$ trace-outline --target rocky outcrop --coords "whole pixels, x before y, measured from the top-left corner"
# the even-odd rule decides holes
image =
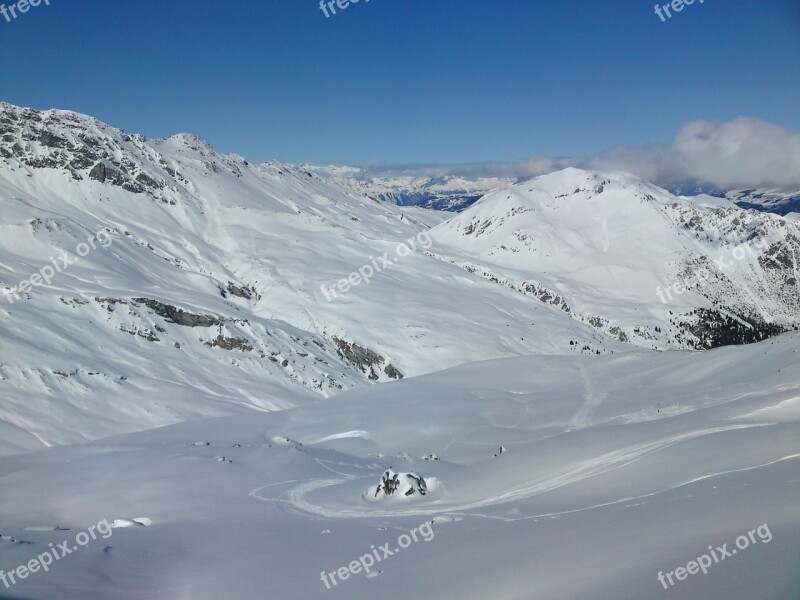
[[[65,111],[40,111],[3,105],[0,108],[0,158],[16,161],[31,168],[46,168],[64,170],[75,180],[90,179],[106,185],[116,186],[135,194],[146,193],[162,202],[173,204],[174,200],[163,197],[159,192],[165,189],[165,178],[158,177],[156,172],[146,173],[140,164],[130,158],[131,154],[144,154],[145,136],[129,135],[86,117]],[[167,165],[158,164],[162,169]]]
[[[206,345],[210,347],[218,347],[227,350],[240,350],[244,352],[252,351],[254,348],[249,342],[249,341],[243,338],[227,337],[220,335],[214,340],[205,342]]]
[[[166,304],[149,298],[134,298],[133,301],[146,306],[169,322],[188,327],[208,327],[221,324],[221,320],[213,316],[205,315],[199,315],[188,312],[171,305]]]
[[[385,364],[384,372],[390,379],[402,379],[403,375],[397,368],[390,364],[386,364],[386,358],[368,348],[364,347],[352,342],[348,342],[337,337],[332,338],[337,347],[340,356],[358,368],[372,380],[378,380],[379,376],[376,368],[379,370]]]
[[[387,469],[383,474],[380,481],[375,490],[374,497],[378,498],[401,497],[408,497],[416,495],[425,496],[428,494],[428,488],[424,478],[413,473],[398,473],[391,469]]]
[[[260,296],[253,287],[245,285],[239,286],[229,280],[225,290],[222,290],[223,297],[227,297],[228,294],[248,300],[260,299]]]
[[[404,375],[391,364],[389,364],[384,368],[384,372],[389,378],[398,380],[404,378]]]

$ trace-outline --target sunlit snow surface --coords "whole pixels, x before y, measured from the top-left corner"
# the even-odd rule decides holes
[[[103,519],[127,525],[56,562],[49,572],[33,574],[0,597],[85,599],[360,598],[731,598],[795,599],[800,591],[800,335],[790,334],[759,344],[697,353],[641,353],[604,357],[529,357],[488,361],[396,383],[360,389],[284,412],[197,421],[142,433],[0,459],[0,568],[9,570]],[[665,591],[656,578],[659,571],[673,571],[706,552],[709,545],[734,547],[735,538],[766,523],[773,535]],[[400,534],[433,520],[434,539],[416,542],[380,563],[369,578],[355,574],[328,590],[320,578],[388,542],[393,550]],[[430,495],[371,502],[362,497],[388,467],[437,481]]]
[[[74,112],[25,110],[0,102],[0,208],[0,584],[0,598],[41,600],[339,598],[591,599],[712,598],[795,600],[800,596],[800,393],[800,336],[793,332],[756,345],[689,354],[692,324],[677,325],[691,311],[721,303],[780,325],[797,325],[798,219],[745,212],[724,199],[683,199],[629,176],[569,170],[497,190],[457,216],[381,202],[301,168],[276,162],[255,165],[186,134],[158,140],[131,135]],[[656,293],[707,262],[756,239],[767,241],[774,259],[747,254],[712,282],[662,303]],[[657,578],[763,525],[774,536],[665,590]],[[102,230],[112,241],[10,304],[4,293]],[[7,588],[8,573],[103,523],[110,531]],[[424,532],[431,522],[435,536],[418,540],[375,566],[331,585],[322,579],[381,547],[393,550],[405,532]],[[332,286],[385,253],[391,267],[330,302],[321,286]],[[171,306],[214,324],[178,323],[157,312],[152,303]],[[375,494],[387,469],[404,477],[399,494]],[[398,245],[425,234],[431,243],[400,257]],[[372,376],[351,354],[382,360]]]

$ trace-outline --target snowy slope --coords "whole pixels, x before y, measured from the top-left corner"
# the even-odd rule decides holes
[[[709,196],[679,197],[630,176],[568,169],[490,193],[478,203],[432,230],[435,250],[442,258],[496,282],[547,300],[582,322],[591,323],[606,332],[648,348],[700,348],[758,340],[777,331],[796,328],[800,321],[798,262],[800,258],[800,229],[794,221],[776,215],[747,211],[726,200]]]
[[[421,374],[477,360],[537,353],[557,354],[608,353],[624,345],[535,299],[524,297],[431,256],[427,230],[444,219],[443,213],[381,203],[321,180],[303,169],[277,163],[254,165],[239,156],[219,154],[201,139],[185,134],[158,140],[127,134],[88,117],[65,111],[35,111],[0,105],[0,304],[0,453],[79,441],[203,417],[284,408],[378,381]],[[325,291],[385,254],[391,267],[344,294]],[[14,294],[21,283],[59,265],[64,252],[73,264],[47,278],[50,282]],[[95,246],[84,257],[78,255],[88,242]],[[417,246],[405,256],[401,243]]]
[[[576,599],[711,598],[792,600],[800,589],[797,548],[800,543],[800,450],[800,336],[788,334],[762,343],[705,352],[637,353],[599,357],[526,357],[489,361],[377,387],[363,388],[290,411],[200,421],[96,442],[0,459],[0,567],[8,571],[104,519],[121,527],[64,557],[46,573],[36,573],[9,590],[12,597],[82,599],[348,598]],[[754,533],[748,547],[665,591],[656,576],[686,565],[716,545],[733,549],[738,536]],[[388,468],[425,478],[429,494],[380,500],[372,492]],[[335,572],[384,545],[392,554],[373,567],[370,578],[358,572],[328,589],[319,574]],[[413,529],[427,535],[407,544],[399,537]]]

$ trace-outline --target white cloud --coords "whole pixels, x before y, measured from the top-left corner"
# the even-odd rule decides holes
[[[398,173],[425,175],[495,176],[529,178],[573,166],[590,169],[626,171],[663,186],[690,185],[701,185],[727,189],[747,187],[775,187],[796,188],[800,186],[800,135],[784,128],[755,118],[741,117],[727,122],[691,121],[683,124],[672,143],[616,147],[588,157],[558,158],[536,155],[527,160],[513,163],[489,163],[458,165],[432,165],[369,169],[377,174]]]
[[[739,185],[763,185],[790,186],[800,184],[800,136],[781,127],[754,118],[740,118],[730,122],[716,123],[697,121],[686,123],[678,133],[673,146],[679,157],[685,163],[688,176],[702,182],[714,183],[724,187],[733,187]]]

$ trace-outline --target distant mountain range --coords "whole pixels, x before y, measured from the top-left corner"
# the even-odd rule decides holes
[[[360,194],[382,201],[404,206],[418,206],[424,208],[445,211],[458,212],[472,205],[488,192],[500,187],[516,183],[517,179],[497,177],[467,177],[451,175],[436,176],[424,175],[376,175],[358,167],[338,166],[326,166],[307,164],[302,166],[324,179],[355,191]]]
[[[771,212],[781,215],[787,215],[793,212],[800,213],[800,190],[764,189],[760,190],[756,189],[751,189],[747,190],[735,190],[726,192],[725,196],[732,201],[741,207],[746,208],[750,208],[765,212]]]
[[[356,167],[306,164],[304,168],[328,180],[379,200],[391,202],[403,206],[413,205],[431,209],[455,212],[460,212],[475,203],[487,193],[495,189],[521,182],[524,178],[500,177],[472,177],[461,175],[442,175],[438,176],[406,174],[396,175],[375,174],[368,170]],[[728,199],[742,207],[782,215],[800,211],[800,190],[772,188],[722,190],[713,186],[666,186],[671,193],[681,196],[710,195]]]

